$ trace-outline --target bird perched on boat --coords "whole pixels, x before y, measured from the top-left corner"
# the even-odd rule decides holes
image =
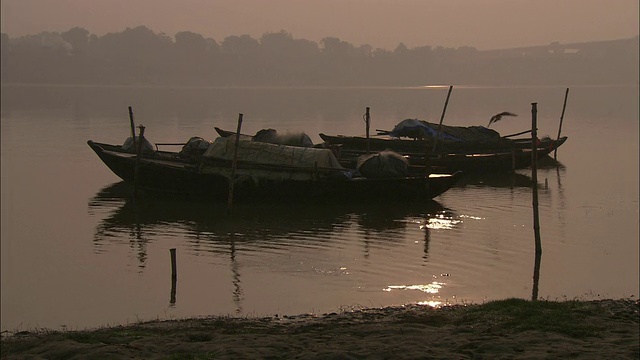
[[[488,127],[493,123],[494,123],[502,119],[503,116],[517,116],[519,115],[509,112],[505,112],[507,111],[493,115],[491,118],[489,122]]]

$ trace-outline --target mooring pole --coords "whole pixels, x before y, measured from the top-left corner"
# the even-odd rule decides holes
[[[432,147],[432,152],[435,153],[437,143],[438,139],[440,136],[442,124],[445,116],[446,111],[450,97],[452,90],[453,86],[451,85],[449,88],[445,103],[443,109],[439,123],[437,130],[436,137],[434,140],[433,149]]]
[[[172,279],[177,279],[177,274],[176,255],[176,251],[175,247],[170,249],[171,263],[172,275]]]
[[[171,268],[172,272],[171,277],[172,281],[170,299],[170,304],[175,305],[176,299],[176,292],[177,274],[176,255],[176,251],[175,247],[170,249],[171,263]]]
[[[532,142],[531,140],[532,158],[531,162],[532,170],[532,189],[533,199],[532,203],[533,207],[535,243],[536,252],[542,252],[540,237],[539,215],[538,208],[537,176],[537,103],[532,103]]]
[[[430,156],[429,147],[427,146],[425,146],[424,162],[425,172],[425,177],[429,178],[429,176],[431,173],[430,160]]]
[[[532,301],[538,301],[539,285],[540,268],[541,262],[541,252],[536,252],[535,256],[534,265],[533,283],[532,294]]]
[[[136,142],[135,131],[135,127],[133,111],[131,106],[128,107],[131,131],[131,135],[133,140],[134,149],[137,149]]]
[[[370,130],[370,108],[366,107],[365,117],[366,129],[366,153],[369,154],[370,152],[370,134],[369,136]]]
[[[542,251],[540,235],[539,213],[538,208],[537,174],[537,103],[532,103],[532,137],[531,142],[532,156],[531,160],[532,174],[532,187],[533,223],[535,242],[535,251],[534,282],[534,287],[532,297],[533,301],[537,300],[537,289],[539,278],[539,270]]]
[[[558,151],[557,144],[559,144],[560,139],[563,120],[565,113],[566,106],[569,92],[569,88],[566,88],[564,100],[563,107],[560,119],[559,127],[558,132],[556,144],[556,148],[554,150],[554,160],[557,160],[557,149]]]
[[[240,135],[243,117],[243,113],[239,113],[237,128],[235,139],[231,176],[229,180],[228,209],[227,207],[228,214],[231,214],[232,205],[233,201],[233,192],[234,188],[235,176],[237,165],[237,159]]]
[[[136,144],[136,157],[134,173],[134,198],[138,193],[139,184],[140,180],[140,166],[142,154],[142,145],[144,141],[144,134],[145,128],[142,124],[139,127],[140,134],[139,132],[139,140]],[[134,137],[135,140],[135,134]]]

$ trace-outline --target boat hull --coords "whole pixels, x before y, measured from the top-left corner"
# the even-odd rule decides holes
[[[372,138],[368,140],[370,152],[375,152],[389,149],[405,156],[409,161],[411,172],[416,173],[424,172],[426,154],[429,153],[428,162],[433,171],[446,172],[462,171],[469,172],[504,171],[526,168],[531,166],[532,158],[531,143],[522,141],[513,142],[513,147],[496,149],[482,149],[459,151],[453,151],[448,147],[435,153],[431,153],[430,142],[422,140],[388,139]],[[343,166],[352,166],[357,163],[357,158],[367,153],[367,139],[361,137],[331,136],[321,134],[326,146],[335,149],[336,156]],[[568,137],[563,137],[558,140],[542,140],[537,147],[537,159],[547,156],[566,141]]]

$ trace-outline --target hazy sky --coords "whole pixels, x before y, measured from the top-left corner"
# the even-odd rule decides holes
[[[365,44],[392,50],[401,42],[410,47],[426,45],[451,47],[472,46],[481,49],[489,49],[548,44],[555,41],[566,43],[633,37],[638,34],[639,0],[634,0],[1,0],[1,31],[12,37],[48,31],[62,32],[78,25],[99,36],[112,32],[120,32],[129,27],[146,26],[155,32],[172,36],[178,31],[192,31],[221,42],[226,36],[248,34],[257,39],[266,32],[288,31],[296,38],[318,41],[324,37],[333,36],[357,45]]]

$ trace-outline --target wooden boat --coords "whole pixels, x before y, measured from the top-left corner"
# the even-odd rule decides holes
[[[529,167],[532,159],[531,148],[531,138],[511,138],[531,131],[526,131],[501,137],[497,131],[481,126],[471,126],[467,127],[439,125],[416,119],[407,119],[402,121],[390,131],[378,130],[378,134],[386,137],[363,137],[320,134],[325,147],[333,149],[341,163],[347,166],[368,151],[377,152],[389,149],[404,155],[413,167],[423,172],[423,167],[427,164],[438,171],[451,172],[461,170],[468,172],[480,172],[504,170],[512,170]],[[547,137],[537,140],[537,159],[544,157],[562,145],[568,138],[563,137],[556,141]]]
[[[149,149],[139,157],[122,146],[94,142],[89,139],[88,144],[105,164],[120,178],[140,189],[150,191],[210,197],[227,200],[233,171],[232,166],[234,152],[238,159],[234,180],[234,199],[241,201],[268,200],[319,201],[336,201],[429,200],[445,192],[457,182],[461,174],[438,174],[391,178],[367,178],[359,176],[353,171],[342,167],[330,150],[279,145],[242,140],[238,141],[236,154],[236,139],[219,137],[200,156],[190,156],[181,152],[168,152]]]
[[[532,158],[530,138],[520,138],[512,139],[508,137],[520,135],[528,131],[511,135],[501,136],[493,130],[479,126],[475,127],[444,126],[448,135],[439,141],[435,152],[432,152],[434,137],[424,136],[413,139],[404,138],[388,136],[394,132],[378,131],[387,135],[383,138],[377,137],[368,138],[353,136],[319,134],[324,143],[315,145],[316,148],[327,148],[332,150],[340,163],[347,168],[355,168],[359,157],[368,153],[375,153],[387,150],[392,150],[406,157],[410,165],[409,169],[411,174],[420,174],[425,173],[425,163],[426,153],[429,153],[428,163],[432,172],[439,172],[450,173],[458,171],[471,172],[483,172],[506,171],[530,167]],[[539,139],[537,147],[537,159],[543,158],[563,144],[567,139],[566,135],[557,141],[549,138]],[[236,134],[216,127],[219,136],[226,137]],[[243,139],[251,139],[252,135],[240,134]],[[437,125],[420,121],[421,125],[427,123],[430,129]]]

